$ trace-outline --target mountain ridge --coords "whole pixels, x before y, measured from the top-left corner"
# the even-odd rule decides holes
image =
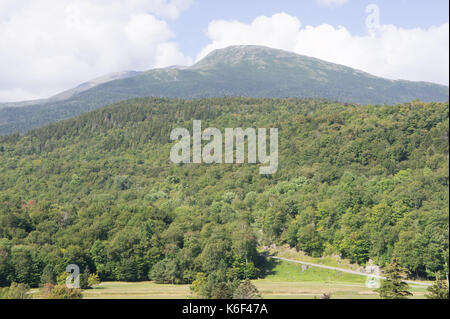
[[[120,101],[132,98],[150,96],[191,99],[230,96],[240,96],[270,98],[323,98],[340,102],[363,104],[392,104],[406,102],[417,99],[427,102],[448,100],[448,87],[434,83],[384,79],[353,68],[282,50],[250,45],[251,46],[233,46],[213,51],[190,67],[178,66],[148,70],[97,84],[82,90],[73,89],[66,91],[67,98],[60,94],[61,100],[43,100],[36,104],[12,108],[0,108],[0,135],[25,132],[30,129],[71,117]]]
[[[76,94],[92,88],[96,86],[113,80],[120,79],[137,75],[142,72],[136,71],[118,71],[120,72],[115,72],[104,75],[82,83],[78,85],[73,88],[66,90],[51,96],[49,98],[45,98],[13,102],[8,102],[0,103],[0,108],[13,107],[29,106],[47,102],[55,101],[59,101],[68,99]]]

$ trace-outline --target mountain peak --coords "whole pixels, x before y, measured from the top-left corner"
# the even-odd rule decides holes
[[[34,105],[12,108],[0,108],[0,135],[25,130],[72,116],[119,101],[137,97],[153,96],[183,98],[188,99],[208,97],[237,96],[282,98],[286,97],[301,98],[323,98],[335,101],[364,104],[393,104],[419,99],[423,101],[448,101],[448,86],[420,82],[396,81],[377,77],[356,69],[287,51],[254,45],[238,45],[215,50],[191,67],[183,67],[175,66],[151,70],[137,74],[128,72],[115,74],[88,82],[59,96],[64,99],[51,98]]]
[[[266,46],[256,45],[234,45],[223,48],[217,49],[210,52],[207,56],[220,55],[220,56],[229,55],[245,55],[266,54],[272,56],[297,56],[298,54],[280,49],[272,48]]]
[[[368,73],[342,65],[303,55],[288,51],[257,45],[234,45],[223,48],[214,50],[202,59],[192,66],[192,69],[216,69],[225,66],[238,67],[244,64],[255,67],[259,70],[272,67],[279,67],[286,68],[286,72],[289,73],[295,70],[308,76],[325,81],[330,72],[334,73],[338,72],[363,76],[367,78],[379,78]]]
[[[219,64],[234,64],[246,61],[247,62],[252,62],[268,60],[269,59],[295,57],[301,57],[300,55],[290,52],[278,49],[275,49],[263,46],[255,45],[235,45],[213,50],[193,66],[193,68],[204,68]]]

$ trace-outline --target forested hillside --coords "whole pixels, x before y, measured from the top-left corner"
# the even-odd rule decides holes
[[[250,46],[234,46],[214,51],[190,67],[172,67],[149,70],[145,72],[122,72],[91,81],[74,89],[62,93],[49,99],[35,102],[14,103],[15,107],[0,107],[0,136],[18,132],[22,133],[34,128],[65,119],[120,101],[132,98],[153,96],[190,99],[232,96],[271,98],[325,98],[335,101],[365,104],[393,104],[419,99],[423,101],[447,101],[449,97],[449,87],[432,83],[385,79],[355,69],[314,58],[272,48],[248,45]]]
[[[15,281],[36,285],[63,272],[68,264],[73,263],[99,273],[101,279],[135,281],[152,279],[158,282],[189,283],[196,278],[221,289],[237,278],[253,278],[264,275],[257,249],[259,245],[287,243],[313,256],[337,254],[363,265],[370,258],[382,266],[396,255],[413,276],[433,278],[436,272],[443,269],[448,252],[449,202],[448,150],[449,136],[448,103],[425,103],[417,101],[393,106],[366,106],[334,103],[323,100],[289,99],[218,98],[187,101],[174,99],[142,98],[123,102],[32,131],[23,136],[13,135],[0,137],[0,286]],[[259,175],[258,164],[172,164],[169,159],[171,128],[179,127],[191,128],[193,119],[202,120],[202,128],[217,127],[222,131],[227,127],[275,127],[279,129],[279,166],[276,175]]]

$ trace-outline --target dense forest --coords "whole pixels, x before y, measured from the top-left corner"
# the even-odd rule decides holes
[[[390,106],[341,104],[319,99],[280,99],[218,98],[191,100],[156,98],[141,98],[126,101],[32,131],[23,136],[13,135],[0,137],[0,287],[15,282],[37,286],[63,273],[67,265],[73,263],[97,273],[102,280],[138,281],[151,279],[163,283],[199,283],[226,288],[233,280],[263,276],[259,247],[271,244],[287,244],[313,256],[337,255],[362,265],[370,259],[382,266],[396,256],[412,277],[433,278],[437,271],[442,271],[448,258],[449,196],[448,140],[449,136],[448,103],[426,103],[418,101]],[[273,175],[259,175],[258,164],[174,164],[170,162],[170,132],[175,126],[191,129],[193,119],[202,120],[202,128],[275,127],[279,129],[279,170]]]

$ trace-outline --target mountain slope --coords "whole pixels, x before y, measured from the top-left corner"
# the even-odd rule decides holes
[[[135,97],[156,96],[160,97],[195,98],[230,96],[273,97],[277,98],[290,97],[325,98],[338,101],[365,104],[392,104],[419,99],[423,101],[447,101],[449,94],[448,87],[424,82],[396,81],[381,78],[347,67],[300,55],[294,53],[257,46],[233,46],[223,49],[214,51],[197,63],[190,67],[174,67],[152,70],[133,76],[107,82],[74,94],[63,100],[45,101],[40,104],[18,108],[8,108],[0,109],[0,134],[24,131],[76,115],[119,101]]]
[[[416,101],[392,106],[366,106],[307,99],[212,98],[189,101],[176,99],[143,98],[129,100],[31,131],[23,136],[0,136],[0,275],[0,286],[15,281],[37,286],[46,273],[61,274],[71,262],[84,270],[87,264],[91,272],[98,272],[102,280],[136,281],[149,279],[169,283],[191,283],[199,272],[210,278],[250,278],[267,273],[256,252],[256,246],[282,245],[287,244],[312,256],[340,255],[362,265],[370,258],[381,267],[395,255],[412,274],[432,278],[437,271],[443,271],[448,250],[448,210],[449,204],[448,173],[448,103],[424,103]],[[222,133],[226,127],[279,128],[278,171],[272,176],[259,175],[259,164],[172,164],[169,151],[174,143],[168,141],[172,128],[183,127],[191,132],[194,119],[202,119],[202,128],[217,127]]]
[[[120,72],[117,72],[105,75],[83,83],[72,89],[67,90],[57,94],[47,99],[40,99],[27,101],[15,102],[4,103],[0,103],[0,108],[29,106],[67,100],[68,99],[78,93],[80,93],[101,84],[115,80],[135,76],[141,72],[135,71],[124,71]]]

